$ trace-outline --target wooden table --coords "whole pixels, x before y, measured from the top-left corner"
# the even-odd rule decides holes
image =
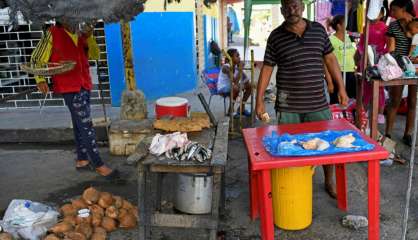
[[[374,240],[379,240],[380,169],[380,160],[387,158],[389,154],[386,150],[361,132],[353,125],[343,119],[334,120],[299,124],[273,125],[257,128],[251,128],[243,130],[244,139],[249,158],[250,190],[250,218],[255,219],[259,214],[261,223],[260,230],[263,240],[268,240],[279,239],[274,237],[274,232],[272,203],[270,169],[292,167],[309,166],[331,164],[336,166],[337,198],[339,208],[345,212],[347,209],[346,182],[345,163],[368,162],[368,201],[369,239]],[[368,151],[320,156],[298,157],[275,157],[266,152],[262,142],[262,138],[267,135],[271,135],[271,131],[277,131],[279,135],[284,133],[297,134],[325,131],[326,130],[352,130],[356,131],[367,141],[375,145],[374,150]]]
[[[377,140],[377,136],[378,128],[377,130],[378,121],[377,123],[378,116],[379,94],[379,88],[385,86],[392,86],[413,85],[417,85],[418,83],[418,77],[414,77],[416,78],[397,79],[388,81],[384,81],[379,79],[373,79],[372,82],[372,91],[373,93],[371,106],[370,123],[370,135],[372,139]]]
[[[225,169],[227,156],[229,119],[225,118],[219,122],[217,128],[206,129],[198,133],[189,133],[187,138],[207,146],[213,143],[213,152],[212,159],[203,163],[192,161],[185,161],[181,162],[168,159],[164,157],[158,158],[150,154],[146,159],[138,164],[138,191],[139,197],[138,201],[139,215],[139,240],[151,239],[150,231],[152,227],[189,228],[200,228],[209,230],[209,240],[216,240],[217,231],[219,219],[219,209],[221,200],[222,180]],[[211,210],[210,214],[197,215],[185,214],[165,213],[161,212],[162,176],[167,173],[213,173],[213,186]]]

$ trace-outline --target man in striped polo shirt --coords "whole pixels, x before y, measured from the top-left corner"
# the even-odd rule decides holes
[[[312,22],[302,17],[304,6],[302,0],[281,0],[282,5],[281,12],[285,20],[284,24],[273,30],[268,39],[264,59],[264,64],[261,71],[257,87],[256,112],[258,117],[262,119],[265,112],[264,97],[264,93],[269,83],[274,66],[277,66],[276,84],[277,90],[277,96],[275,106],[279,124],[308,122],[325,120],[329,120],[331,116],[324,89],[324,65],[327,67],[339,90],[338,96],[340,104],[346,105],[348,101],[348,97],[343,83],[342,76],[336,57],[332,52],[333,48],[326,32],[322,25],[316,22]],[[333,181],[333,166],[328,165],[323,166],[325,178],[325,189],[330,196],[335,198],[336,194]]]

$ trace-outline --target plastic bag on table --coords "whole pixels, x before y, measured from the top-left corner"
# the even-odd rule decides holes
[[[180,148],[186,145],[189,141],[186,133],[175,132],[175,133],[163,135],[159,134],[156,134],[152,140],[151,145],[149,148],[150,152],[151,153],[158,156],[174,148]]]
[[[382,80],[387,81],[402,77],[403,76],[403,72],[402,70],[393,56],[389,53],[388,53],[384,55],[379,59],[379,61],[377,67],[381,76]]]
[[[57,223],[59,213],[52,208],[46,205],[28,200],[20,200],[16,199],[11,201],[5,213],[3,220],[0,221],[0,225],[1,225],[5,232],[12,234],[16,238],[20,238],[30,240],[39,240],[46,234],[47,230]]]

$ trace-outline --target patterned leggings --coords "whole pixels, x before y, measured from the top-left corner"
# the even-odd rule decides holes
[[[86,90],[82,89],[77,93],[67,93],[63,94],[64,100],[71,114],[72,121],[77,153],[77,160],[88,160],[90,156],[90,163],[96,168],[104,165],[100,157],[96,141],[96,134],[92,122],[90,106],[90,92]]]

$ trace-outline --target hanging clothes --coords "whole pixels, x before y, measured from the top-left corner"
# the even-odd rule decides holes
[[[347,25],[347,30],[351,32],[358,32],[358,28],[357,13],[357,8],[355,8],[354,6],[349,10],[348,14]]]
[[[357,7],[357,29],[359,33],[363,33],[364,23],[365,8],[364,1],[360,1]]]
[[[415,0],[414,3],[415,14],[416,13],[418,13],[418,1]]]
[[[331,0],[332,5],[331,12],[332,16],[341,15],[345,15],[345,0]]]
[[[233,33],[239,33],[240,31],[239,22],[235,11],[232,7],[228,7],[227,16],[229,17],[231,24],[232,22],[231,31]]]
[[[316,5],[316,14],[315,21],[319,22],[320,23],[327,29],[327,20],[332,16],[331,14],[331,10],[332,4],[330,1],[326,0],[319,0]]]

